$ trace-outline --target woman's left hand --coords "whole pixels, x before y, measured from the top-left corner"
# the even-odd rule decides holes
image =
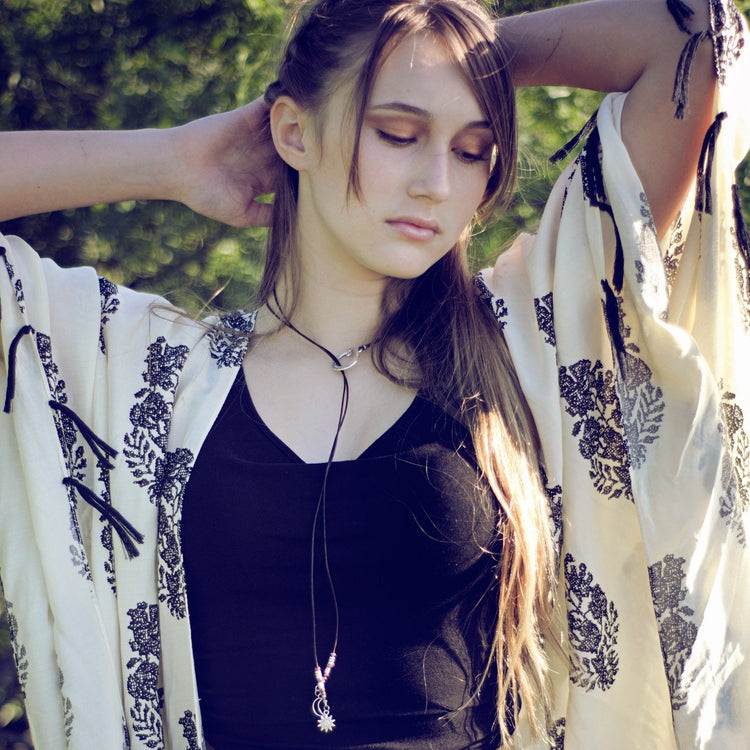
[[[273,191],[276,172],[281,162],[272,143],[267,126],[267,106],[261,97],[247,105],[228,112],[206,117],[173,129],[170,133],[175,155],[174,197],[199,213],[234,226],[261,226],[270,224],[272,207],[270,203],[258,202],[258,198]]]

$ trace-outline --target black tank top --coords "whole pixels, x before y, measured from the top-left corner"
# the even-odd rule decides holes
[[[311,602],[311,546],[313,518],[326,465],[304,463],[265,426],[254,408],[240,373],[198,456],[184,499],[182,537],[195,664],[206,739],[217,750],[249,750],[264,748],[375,748],[383,750],[450,750],[498,747],[494,726],[496,681],[494,671],[476,696],[498,617],[494,573],[498,550],[495,509],[480,484],[466,429],[419,395],[405,413],[357,459],[333,463],[327,487],[327,535],[331,575],[340,611],[338,662],[326,687],[336,730],[321,734],[310,711],[315,686]],[[317,645],[321,662],[325,662],[334,640],[334,605],[320,553],[315,562]]]

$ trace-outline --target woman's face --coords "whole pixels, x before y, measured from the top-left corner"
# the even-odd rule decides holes
[[[306,146],[315,151],[309,167],[300,171],[298,240],[304,264],[345,279],[413,278],[422,274],[453,246],[473,216],[485,193],[494,138],[486,119],[460,70],[452,63],[440,37],[421,35],[404,40],[386,59],[373,86],[363,122],[359,152],[360,200],[353,192],[347,197],[349,162],[353,139],[348,107],[352,85],[341,86],[328,102],[319,133],[306,133]]]

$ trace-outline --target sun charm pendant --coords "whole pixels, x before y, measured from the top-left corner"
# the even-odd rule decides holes
[[[315,691],[315,699],[312,705],[312,713],[317,719],[317,726],[320,731],[324,733],[329,733],[333,731],[335,727],[335,721],[330,712],[324,685],[322,679],[318,684]]]
[[[323,713],[318,720],[317,725],[320,731],[324,733],[329,733],[333,731],[335,727],[335,721],[333,717],[328,713]]]
[[[335,664],[336,654],[332,652],[327,663],[325,671],[321,670],[320,666],[316,665],[314,673],[316,681],[315,696],[312,706],[312,713],[317,719],[317,727],[323,733],[329,733],[333,731],[335,727],[335,721],[331,714],[326,692],[325,683],[329,676]]]

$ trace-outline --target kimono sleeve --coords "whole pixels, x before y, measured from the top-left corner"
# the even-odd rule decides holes
[[[747,96],[748,55],[741,50],[745,24],[733,6],[722,4],[727,31],[717,57],[718,93],[695,184],[666,238],[659,243],[646,197],[619,132],[625,94],[607,96],[585,148],[555,186],[536,237],[522,236],[479,281],[503,329],[542,439],[548,490],[560,553],[560,601],[565,603],[567,659],[553,655],[558,673],[553,737],[567,748],[744,748],[750,735],[750,554],[748,535],[750,507],[750,302],[748,268],[749,245],[733,174],[750,143]]]
[[[39,747],[123,747],[126,737],[121,694],[121,668],[110,646],[118,637],[116,624],[109,611],[114,601],[106,581],[92,575],[96,554],[102,554],[98,540],[103,528],[99,517],[115,518],[100,488],[106,487],[106,468],[114,453],[89,427],[107,362],[103,352],[108,288],[91,268],[63,270],[48,260],[41,260],[27,244],[14,237],[0,237],[0,393],[3,399],[0,426],[0,572],[9,611],[14,652],[35,744]]]

